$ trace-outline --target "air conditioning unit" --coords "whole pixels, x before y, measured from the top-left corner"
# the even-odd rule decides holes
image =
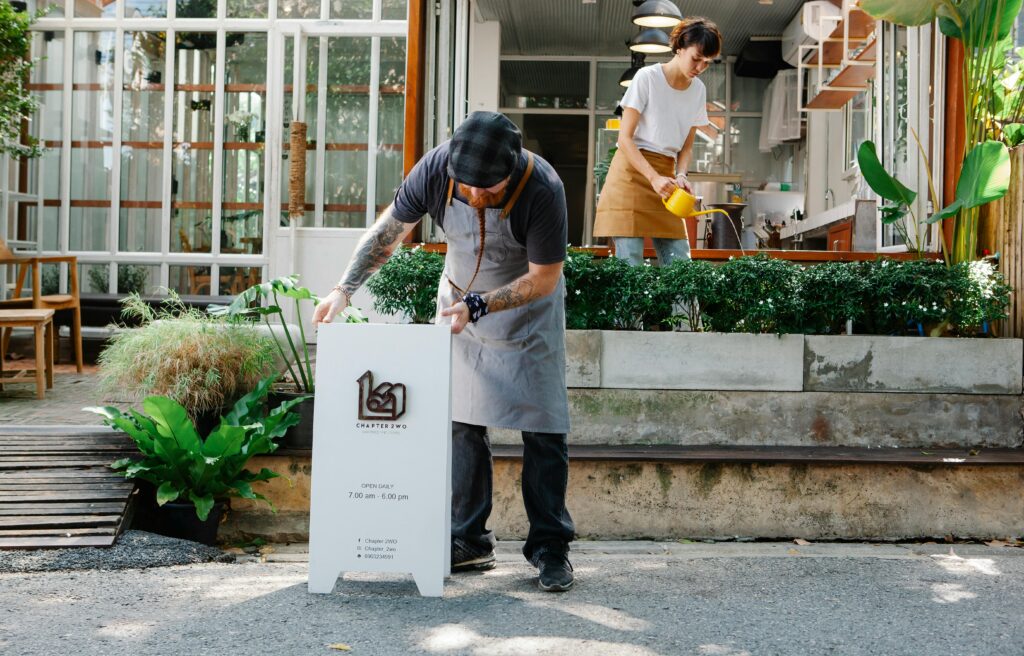
[[[800,46],[815,44],[827,38],[841,19],[842,15],[841,8],[826,0],[814,0],[804,3],[793,19],[783,32],[781,47],[783,60],[795,67],[799,65],[800,51]]]

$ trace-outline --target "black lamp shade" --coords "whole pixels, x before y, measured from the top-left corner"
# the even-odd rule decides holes
[[[682,21],[682,14],[676,5],[669,0],[647,0],[634,9],[632,16],[632,22],[637,25],[643,27],[670,28]]]
[[[619,80],[619,85],[627,89],[631,83],[634,76],[640,69],[645,66],[645,54],[638,52],[631,52],[631,66],[622,75]]]
[[[666,53],[671,51],[670,41],[668,35],[662,30],[655,28],[645,28],[640,31],[630,40],[629,45],[631,51],[649,54]]]

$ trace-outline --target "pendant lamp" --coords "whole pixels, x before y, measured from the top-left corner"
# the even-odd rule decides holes
[[[635,8],[632,15],[632,22],[640,27],[672,28],[682,21],[682,15],[675,3],[668,0],[633,0]]]
[[[662,30],[655,28],[645,28],[638,32],[629,42],[629,47],[631,51],[649,54],[653,54],[666,53],[671,51],[670,41],[668,35]]]
[[[645,56],[643,53],[633,52],[631,55],[631,66],[622,75],[619,80],[619,85],[627,89],[631,83],[634,76],[645,64]]]

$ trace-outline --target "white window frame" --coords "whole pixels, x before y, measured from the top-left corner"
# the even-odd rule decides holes
[[[375,220],[377,107],[377,89],[373,82],[379,77],[380,37],[408,37],[408,20],[382,20],[382,0],[374,0],[371,20],[329,19],[330,0],[321,0],[320,18],[277,18],[279,0],[269,0],[268,18],[226,18],[227,0],[218,0],[217,18],[176,19],[176,0],[168,0],[168,16],[160,18],[125,18],[125,1],[119,0],[114,18],[73,17],[74,0],[67,0],[63,17],[41,17],[31,29],[63,33],[65,42],[63,67],[61,172],[58,251],[42,251],[42,238],[36,245],[36,253],[74,255],[80,265],[109,264],[108,293],[117,293],[117,266],[125,264],[160,266],[158,287],[168,288],[170,265],[210,266],[211,279],[210,297],[219,296],[220,267],[259,267],[264,278],[268,273],[280,217],[281,153],[283,94],[283,67],[274,66],[284,54],[284,36],[300,30],[312,36],[372,37],[370,119],[368,135],[367,226]],[[213,32],[217,34],[213,169],[211,253],[176,253],[170,251],[172,154],[172,129],[164,133],[159,252],[119,252],[120,177],[123,89],[124,32],[166,32],[167,43],[173,43],[176,32]],[[263,247],[261,255],[219,254],[223,191],[224,73],[225,35],[229,32],[261,33],[267,35],[267,69]],[[113,103],[112,165],[106,251],[76,251],[69,248],[72,93],[74,34],[93,31],[115,32],[115,47]],[[164,125],[173,126],[175,63],[172,48],[167,48],[164,77],[167,82],[164,99]],[[318,226],[322,224],[322,188],[318,193]],[[61,288],[66,290],[67,274],[65,265],[61,265]],[[323,171],[322,153],[318,152],[318,171]],[[42,215],[37,213],[37,231],[41,233]],[[318,138],[318,151],[323,151],[323,140]],[[321,47],[321,57],[326,59],[326,49]],[[64,5],[66,0],[58,0],[52,4]]]

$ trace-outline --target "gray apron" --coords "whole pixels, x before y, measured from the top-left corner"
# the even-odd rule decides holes
[[[557,288],[549,295],[518,307],[486,315],[476,324],[471,323],[459,334],[453,335],[452,392],[452,420],[469,424],[534,432],[566,434],[569,428],[565,367],[564,279],[560,278]],[[476,210],[453,196],[454,181],[450,181],[443,223],[448,245],[444,271],[438,289],[438,321],[441,309],[460,301],[462,295],[451,285],[472,285],[472,291],[482,294],[504,286],[528,272],[527,249],[513,237],[508,216],[532,172],[534,156],[530,153],[526,173],[503,209],[485,209],[485,248],[475,280],[471,283],[478,260],[479,224]]]

